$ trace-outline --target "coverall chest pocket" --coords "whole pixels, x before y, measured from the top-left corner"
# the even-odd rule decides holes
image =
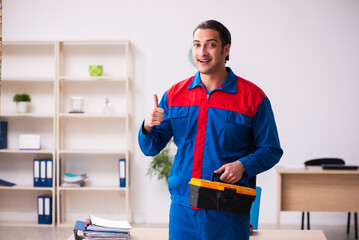
[[[226,122],[225,128],[223,136],[223,147],[229,151],[234,151],[243,150],[243,148],[247,148],[251,142],[252,137],[251,128],[251,118],[243,114],[234,112],[228,112]]]
[[[173,135],[177,138],[185,138],[185,140],[188,136],[189,112],[189,108],[187,107],[170,107],[168,113],[168,118],[171,122],[173,133]]]

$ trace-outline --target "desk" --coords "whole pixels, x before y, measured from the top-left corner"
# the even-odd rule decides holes
[[[253,234],[250,238],[250,240],[326,240],[324,233],[320,230],[260,230],[255,230]],[[168,229],[164,228],[132,228],[131,231],[131,240],[168,240]],[[74,240],[73,234],[66,240]]]
[[[338,212],[359,212],[359,170],[322,170],[321,167],[313,168],[309,170],[289,170],[279,166],[276,168],[278,175],[278,200],[277,223],[277,228],[280,229],[280,211],[289,211],[310,212],[315,211]]]

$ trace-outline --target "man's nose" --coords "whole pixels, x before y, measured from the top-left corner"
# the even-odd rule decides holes
[[[204,56],[208,54],[208,52],[206,46],[201,46],[201,48],[199,54],[202,56]]]

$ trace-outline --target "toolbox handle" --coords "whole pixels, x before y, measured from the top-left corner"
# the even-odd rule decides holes
[[[220,177],[221,176],[223,172],[221,173],[216,173],[214,171],[211,175],[211,181],[214,181],[215,176],[216,177]]]

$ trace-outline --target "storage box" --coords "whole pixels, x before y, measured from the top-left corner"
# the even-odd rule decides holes
[[[189,205],[190,205],[196,208],[201,208],[211,210],[215,210],[229,212],[242,215],[249,216],[252,204],[255,199],[256,195],[255,189],[219,182],[213,181],[213,175],[211,181],[194,178],[193,177],[189,183],[190,190],[189,201]]]
[[[40,135],[34,134],[20,134],[19,141],[19,149],[22,150],[40,150]]]

